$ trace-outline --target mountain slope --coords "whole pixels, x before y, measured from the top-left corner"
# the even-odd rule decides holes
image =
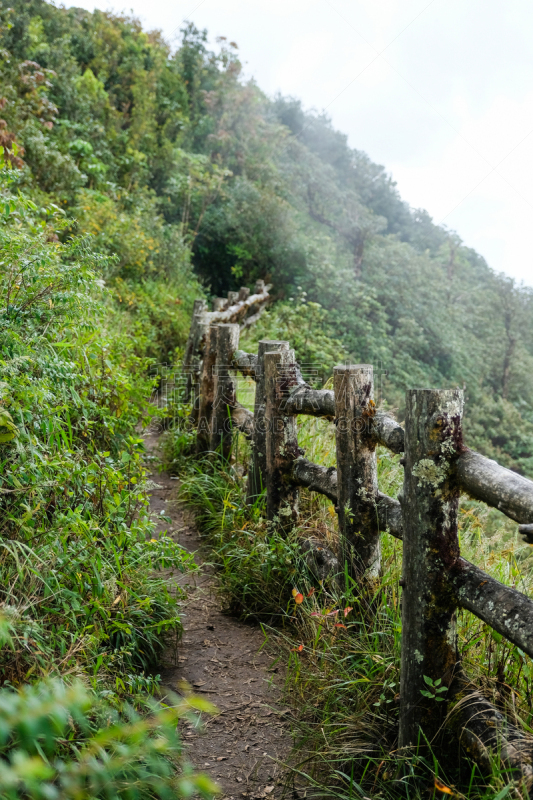
[[[323,360],[324,349],[313,349],[313,341],[327,339],[328,365],[339,357],[375,363],[381,369],[385,399],[402,413],[403,390],[411,385],[465,386],[467,395],[466,429],[469,443],[519,470],[533,472],[533,308],[531,291],[492,271],[480,255],[463,245],[457,234],[433,224],[427,212],[408,208],[387,172],[361,152],[348,148],[346,136],[334,130],[326,117],[305,111],[295,98],[267,98],[254,83],[242,82],[236,47],[223,41],[217,54],[207,50],[206,34],[187,26],[180,47],[172,53],[158,33],[145,33],[134,19],[78,9],[58,9],[40,0],[1,6],[3,143],[15,167],[19,186],[39,202],[56,202],[70,220],[70,232],[93,234],[93,247],[114,257],[103,274],[119,302],[148,319],[147,348],[156,358],[168,359],[183,341],[186,314],[199,280],[215,295],[265,276],[274,283],[277,301],[260,330],[282,330],[290,297],[297,297],[298,327],[304,330],[302,358]],[[185,302],[176,317],[175,295]],[[15,155],[11,142],[22,148]]]

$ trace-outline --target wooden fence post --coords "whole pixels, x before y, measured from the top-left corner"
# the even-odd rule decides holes
[[[218,324],[217,329],[217,342],[216,365],[214,380],[214,398],[211,429],[211,444],[210,449],[214,451],[218,448],[225,459],[228,459],[231,452],[233,434],[231,420],[231,409],[235,408],[237,397],[237,378],[232,368],[233,355],[238,348],[239,340],[239,324]]]
[[[207,306],[205,299],[195,299],[193,306],[193,310],[191,320],[191,325],[188,338],[185,349],[184,356],[184,364],[188,366],[197,352],[198,340],[198,336],[196,331],[198,316],[202,315],[206,312]]]
[[[227,302],[226,298],[219,297],[215,297],[213,301],[213,310],[214,312],[221,311],[223,310]]]
[[[185,402],[189,402],[194,392],[194,388],[198,376],[200,361],[200,354],[199,350],[202,339],[205,335],[207,322],[206,311],[206,301],[203,299],[198,299],[194,301],[193,312],[189,334],[184,353],[183,364],[185,371],[186,386],[185,387]]]
[[[378,518],[376,506],[377,492],[377,468],[375,446],[370,429],[375,411],[373,381],[373,367],[369,364],[334,367],[338,503],[338,513],[341,538],[342,557],[347,560],[356,576],[372,578],[379,574],[381,552]]]
[[[217,337],[218,325],[210,325],[207,332],[204,350],[204,354],[200,381],[198,421],[197,431],[196,452],[200,454],[208,451],[210,447],[211,431],[211,423],[214,395],[214,369],[216,361],[217,347]]]
[[[268,340],[260,340],[258,344],[258,352],[255,379],[254,427],[248,476],[247,493],[247,502],[252,505],[260,495],[265,486],[266,474],[266,439],[265,416],[265,369],[264,356],[267,351],[274,352],[280,350],[289,350],[289,345],[288,341]]]
[[[285,413],[284,406],[288,395],[287,384],[292,385],[289,374],[296,369],[294,351],[285,349],[277,352],[266,352],[264,356],[265,370],[265,394],[266,460],[267,512],[269,520],[277,522],[282,530],[289,530],[296,524],[298,516],[298,487],[292,480],[292,470],[294,461],[302,454],[298,446],[296,418]]]
[[[198,419],[200,400],[200,387],[204,356],[209,328],[209,319],[207,314],[204,313],[197,316],[195,327],[195,351],[193,355],[192,363],[187,370],[186,377],[186,388],[184,400],[192,404],[191,420],[194,425],[197,425]]]
[[[430,742],[446,718],[446,692],[440,688],[450,686],[458,659],[455,626],[456,603],[452,589],[446,587],[446,574],[459,557],[457,526],[458,506],[460,492],[453,471],[453,458],[461,449],[463,394],[460,390],[412,390],[407,392],[405,435],[405,470],[402,502],[403,518],[402,633],[399,747],[417,746],[421,729]]]
[[[228,291],[227,296],[227,303],[228,307],[233,305],[238,302],[239,297],[239,293],[234,291]]]

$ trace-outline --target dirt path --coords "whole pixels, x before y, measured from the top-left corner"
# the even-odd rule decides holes
[[[178,483],[167,474],[154,472],[151,479],[159,486],[151,492],[150,509],[155,518],[163,509],[173,523],[158,522],[158,531],[168,530],[178,542],[191,552],[196,553],[196,562],[202,566],[199,574],[176,579],[189,595],[184,608],[184,636],[179,646],[177,665],[174,651],[166,654],[160,670],[164,686],[176,692],[181,681],[186,680],[200,696],[204,696],[218,708],[218,714],[205,718],[202,730],[185,723],[182,733],[190,761],[200,770],[205,772],[223,789],[223,798],[281,798],[283,793],[283,763],[291,748],[287,708],[281,704],[282,670],[264,648],[265,640],[260,628],[245,624],[223,613],[216,592],[216,576],[206,560],[209,555],[203,550],[198,532],[184,520],[183,512],[176,502]],[[154,454],[158,445],[155,437],[146,437],[147,448]]]

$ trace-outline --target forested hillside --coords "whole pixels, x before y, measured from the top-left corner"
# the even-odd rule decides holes
[[[189,26],[174,53],[157,33],[145,33],[135,20],[72,8],[60,10],[40,0],[3,4],[1,11],[2,83],[2,140],[14,188],[34,201],[40,224],[63,243],[73,235],[91,234],[91,249],[111,257],[99,268],[116,302],[139,313],[130,323],[143,341],[144,353],[167,361],[182,343],[196,275],[207,291],[217,295],[264,276],[271,280],[278,300],[259,331],[281,334],[289,325],[300,332],[301,358],[330,366],[339,358],[381,364],[386,401],[402,413],[403,388],[416,385],[466,386],[468,441],[518,470],[533,472],[533,294],[490,270],[481,255],[463,245],[457,235],[433,224],[426,211],[411,209],[400,197],[389,174],[360,151],[352,150],[324,116],[304,111],[297,99],[268,99],[254,83],[242,82],[237,45],[222,39],[217,54],[207,50],[205,34]]]
[[[401,417],[406,386],[465,387],[467,443],[519,471],[533,475],[533,293],[494,271],[455,235],[403,201],[386,170],[349,145],[324,116],[304,110],[296,98],[267,98],[253,82],[243,81],[236,43],[222,38],[212,53],[205,33],[187,25],[176,49],[129,17],[54,6],[42,0],[0,2],[0,556],[0,704],[2,708],[0,792],[8,798],[159,797],[212,796],[212,784],[183,765],[178,780],[173,766],[182,749],[175,732],[179,716],[209,704],[188,698],[164,709],[149,697],[159,688],[156,666],[166,642],[180,632],[180,595],[169,588],[168,570],[195,571],[193,559],[169,535],[152,538],[155,525],[147,510],[150,485],[141,429],[162,411],[150,402],[160,363],[180,364],[195,297],[223,294],[262,277],[272,284],[273,305],[245,335],[250,346],[263,337],[289,338],[301,362],[316,365],[317,381],[327,381],[335,362],[373,362],[379,375],[383,401]],[[297,543],[273,538],[258,506],[249,511],[241,483],[247,466],[211,472],[208,461],[184,482],[184,497],[198,512],[198,524],[219,531],[212,541],[229,543],[221,585],[229,598],[255,614],[258,602],[277,614],[281,597],[287,615],[296,566]],[[373,677],[363,706],[370,722],[395,685],[382,656],[367,661]],[[339,663],[347,673],[344,692],[336,696],[329,735],[354,697],[343,648],[327,672],[337,692]],[[381,461],[381,480],[398,490],[400,468],[395,460]],[[467,509],[464,537],[477,542],[483,513]],[[491,674],[492,640],[486,635],[486,656],[471,648],[471,660]],[[309,520],[320,513],[322,534],[336,511],[308,502]],[[507,581],[519,579],[512,548],[500,560]],[[389,629],[392,665],[399,632],[395,599]],[[530,703],[530,672],[517,657],[514,666]],[[173,464],[179,461],[193,433],[179,430]],[[388,548],[387,569],[396,569],[396,550]],[[315,684],[322,693],[327,679],[317,670]],[[390,586],[395,587],[401,575],[391,571]]]

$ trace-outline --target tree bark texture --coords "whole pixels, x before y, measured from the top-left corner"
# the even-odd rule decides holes
[[[196,449],[197,454],[206,452],[210,449],[211,425],[214,397],[214,375],[217,351],[217,325],[210,325],[206,337],[200,382],[200,389],[198,419]]]
[[[260,292],[252,294],[246,299],[242,301],[238,301],[228,307],[226,299],[225,309],[220,311],[208,312],[211,324],[220,323],[226,323],[239,322],[245,318],[250,311],[256,310],[270,300],[270,296],[268,292],[270,286],[267,286]]]
[[[289,343],[285,341],[271,340],[260,340],[258,344],[258,354],[254,369],[256,384],[254,411],[254,429],[248,478],[247,493],[247,502],[252,505],[258,498],[265,487],[266,473],[266,438],[265,415],[265,369],[264,356],[267,351],[275,352],[289,349]]]
[[[533,523],[533,481],[526,478],[501,466],[496,462],[473,451],[464,449],[456,462],[457,477],[462,489],[472,497],[498,509],[516,522],[524,524]]]
[[[238,347],[239,339],[239,324],[218,324],[217,329],[217,348],[214,381],[214,396],[211,429],[210,449],[214,451],[218,449],[225,460],[230,457],[233,437],[231,410],[235,407],[237,400],[237,379],[232,367],[234,354]]]
[[[369,365],[339,366],[334,368],[334,389],[335,395],[338,509],[342,556],[348,561],[355,575],[371,578],[377,576],[380,570],[380,536],[376,511],[377,485],[377,466],[374,441],[371,432],[371,421],[375,413],[373,394],[373,368]]]
[[[337,504],[337,470],[333,467],[327,468],[313,463],[301,456],[292,464],[292,477],[295,482],[311,491],[315,491],[324,495]]]
[[[251,441],[253,440],[254,425],[254,414],[237,402],[235,406],[232,410],[232,419],[233,425],[241,431],[245,435],[247,439]]]
[[[188,366],[191,362],[191,358],[196,351],[194,344],[197,337],[195,329],[195,318],[205,312],[207,307],[206,301],[203,299],[195,299],[193,306],[193,310],[190,329],[188,338],[185,349],[184,358],[184,364]]]
[[[394,453],[399,454],[404,452],[404,437],[405,439],[404,429],[391,417],[384,412],[378,410],[372,420],[372,430],[377,443],[386,447]]]
[[[451,593],[455,599],[455,603],[471,612],[533,658],[533,601],[525,595],[493,578],[476,566],[459,556],[447,574],[442,575],[447,593]],[[300,457],[293,464],[293,480],[301,486],[320,493],[337,503],[337,469],[320,466]],[[378,491],[376,509],[380,531],[386,532],[398,539],[402,540],[404,535],[404,525],[401,504],[397,500]]]
[[[233,363],[235,368],[243,375],[246,377],[250,377],[256,380],[256,374],[258,366],[258,355],[246,352],[241,350],[237,350],[234,355]]]
[[[450,572],[450,578],[459,605],[471,612],[533,658],[533,602],[530,598],[518,591],[501,583],[476,566],[462,558],[458,558]]]
[[[183,367],[185,374],[185,394],[184,398],[185,402],[189,402],[195,397],[195,387],[197,387],[201,370],[201,352],[209,324],[208,312],[205,311],[205,301],[201,300],[196,300],[194,304],[195,309],[201,309],[193,314],[188,339],[186,345],[183,361]]]
[[[420,728],[431,742],[446,718],[446,702],[438,702],[421,694],[422,690],[429,691],[424,676],[434,682],[438,680],[448,687],[452,681],[457,661],[455,622],[455,598],[446,575],[459,556],[457,524],[459,489],[454,480],[451,461],[460,446],[463,399],[460,391],[412,390],[407,392],[404,491],[402,500],[403,514],[403,563],[402,636],[399,747],[417,746]]]
[[[281,530],[288,531],[298,522],[298,488],[292,479],[292,468],[294,460],[301,454],[298,448],[296,418],[287,414],[284,408],[287,396],[287,387],[290,383],[296,366],[294,351],[285,349],[275,352],[264,353],[265,375],[265,390],[266,466],[267,512],[268,519],[276,523]]]
[[[293,414],[301,414],[318,417],[325,417],[332,420],[335,416],[335,401],[334,392],[330,390],[316,390],[311,387],[301,379],[287,398],[286,405],[287,411]],[[298,372],[297,381],[299,376],[299,370]]]

